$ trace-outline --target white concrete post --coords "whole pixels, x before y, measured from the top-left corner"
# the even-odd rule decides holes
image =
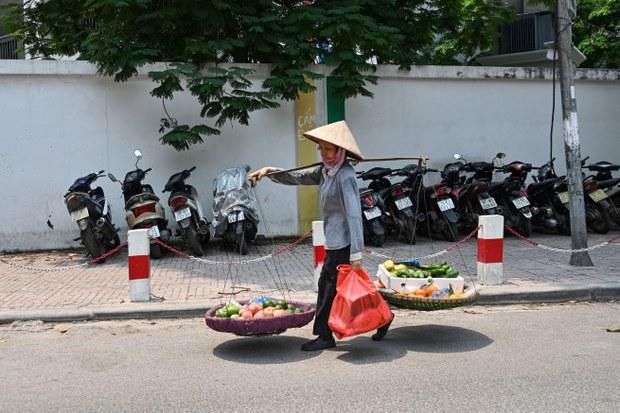
[[[504,225],[504,217],[501,215],[482,215],[478,218],[480,227],[478,231],[477,273],[479,282],[486,285],[498,285],[503,283],[503,247]]]
[[[128,256],[129,278],[130,300],[133,302],[141,302],[150,301],[150,242],[147,229],[128,230]]]

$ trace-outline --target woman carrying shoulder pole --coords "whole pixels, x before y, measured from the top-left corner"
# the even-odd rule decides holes
[[[326,258],[318,282],[318,292],[313,333],[317,338],[302,345],[303,351],[315,351],[335,347],[335,341],[328,325],[329,315],[336,292],[337,278],[337,265],[350,264],[354,270],[362,268],[363,234],[363,226],[359,192],[354,169],[347,160],[348,156],[362,161],[363,157],[352,133],[344,121],[340,121],[303,133],[305,137],[317,143],[323,163],[315,167],[289,172],[270,174],[282,169],[271,167],[264,167],[249,174],[249,178],[254,185],[267,175],[274,182],[290,185],[319,185],[320,211],[324,227],[326,250]],[[371,338],[377,341],[383,339],[389,328],[388,324],[380,328]]]

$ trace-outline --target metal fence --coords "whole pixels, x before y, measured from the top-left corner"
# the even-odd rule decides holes
[[[22,59],[23,55],[21,52],[22,45],[21,42],[11,36],[0,36],[0,59]]]

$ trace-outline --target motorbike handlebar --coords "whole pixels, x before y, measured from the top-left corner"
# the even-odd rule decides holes
[[[146,174],[152,170],[152,168],[147,168],[149,169],[144,170],[144,174]]]
[[[189,173],[193,172],[196,168],[196,166],[194,166],[188,170]]]

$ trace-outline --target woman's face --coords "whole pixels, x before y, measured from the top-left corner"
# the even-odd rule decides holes
[[[318,146],[319,146],[319,150],[322,158],[327,159],[335,157],[339,147],[330,143],[321,141]]]

